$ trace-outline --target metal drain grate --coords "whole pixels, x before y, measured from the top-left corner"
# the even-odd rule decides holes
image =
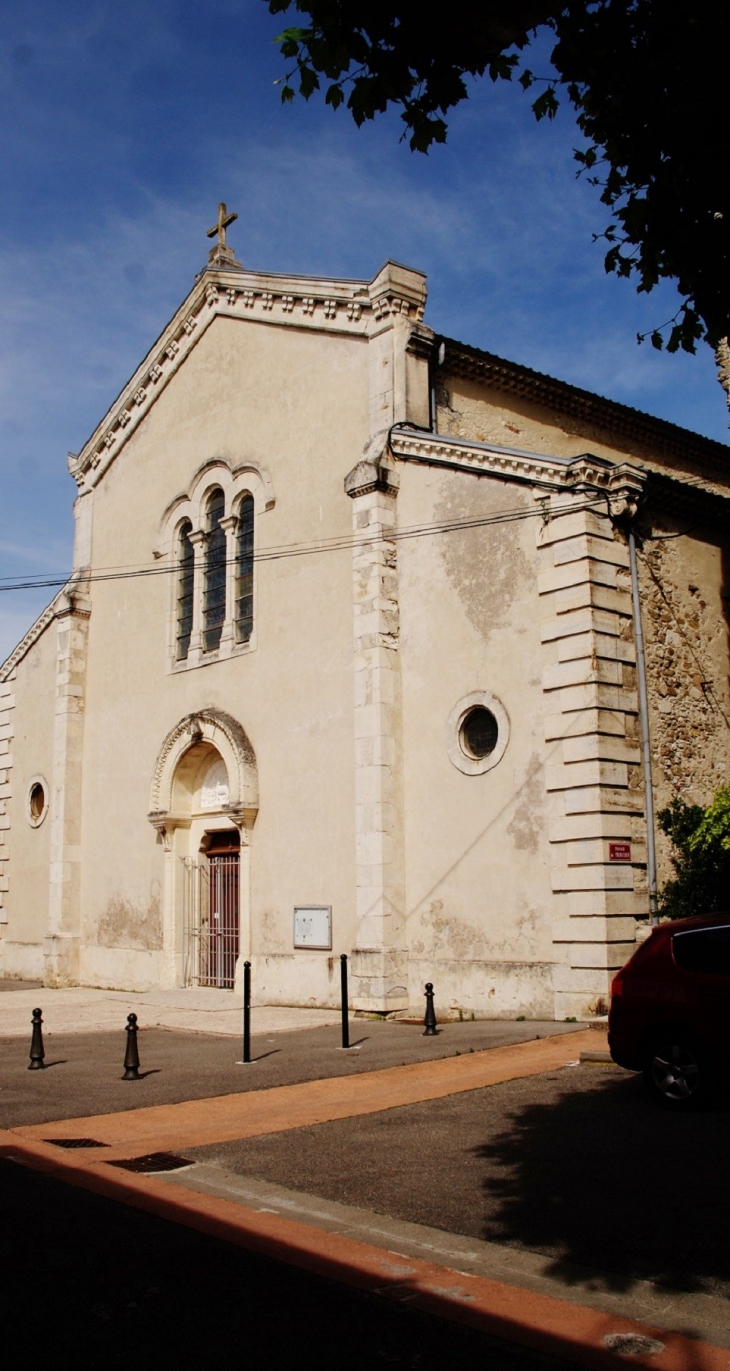
[[[111,1161],[107,1164],[134,1172],[145,1174],[159,1172],[173,1171],[193,1164],[190,1160],[171,1153],[163,1152],[157,1152],[130,1159],[118,1160]]]
[[[78,1137],[70,1138],[56,1138],[44,1139],[43,1141],[49,1144],[66,1149],[99,1148],[104,1148],[110,1145],[92,1138]]]

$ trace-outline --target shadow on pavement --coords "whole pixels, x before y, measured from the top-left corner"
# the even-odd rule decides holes
[[[670,1291],[728,1294],[730,1278],[730,1196],[726,1176],[726,1154],[730,1106],[726,1098],[701,1112],[679,1115],[667,1113],[647,1098],[639,1077],[597,1069],[590,1089],[558,1089],[552,1098],[523,1103],[504,1114],[502,1128],[473,1152],[489,1165],[483,1183],[487,1216],[482,1237],[492,1241],[513,1243],[554,1256],[551,1271],[567,1284],[576,1283],[575,1265],[600,1269],[603,1288],[626,1291],[636,1279],[650,1280]]]
[[[465,1328],[253,1254],[227,1243],[0,1160],[0,1318],[10,1367],[48,1366],[61,1371],[234,1371],[249,1367],[283,1368],[313,1366],[323,1371],[437,1371],[453,1367],[478,1367],[488,1371],[571,1371],[566,1364]]]

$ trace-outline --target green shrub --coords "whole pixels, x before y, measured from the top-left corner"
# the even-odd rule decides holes
[[[659,827],[670,837],[673,848],[672,861],[676,875],[664,886],[660,894],[658,907],[660,915],[673,919],[725,910],[730,907],[730,786],[717,792],[708,808],[689,804],[676,797],[669,807],[658,813]]]

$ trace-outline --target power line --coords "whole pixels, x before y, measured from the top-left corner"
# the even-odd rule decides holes
[[[512,523],[534,518],[552,518],[564,513],[577,512],[603,506],[602,498],[596,497],[580,503],[554,507],[548,511],[538,506],[530,509],[518,508],[479,518],[413,525],[369,535],[363,533],[339,536],[314,542],[277,545],[254,552],[252,561],[257,564],[331,552],[356,550],[377,542],[396,542]],[[79,578],[85,583],[141,579],[162,575],[174,574],[179,569],[176,561],[139,567],[110,567],[88,572]],[[0,592],[19,590],[61,588],[69,582],[69,575],[23,578],[10,576],[0,582]],[[227,559],[216,562],[216,566],[235,565],[237,559]]]

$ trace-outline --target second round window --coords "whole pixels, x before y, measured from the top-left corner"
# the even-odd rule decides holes
[[[32,827],[38,828],[45,818],[48,807],[48,787],[43,777],[38,776],[30,780],[28,792],[26,816]]]
[[[446,750],[451,763],[464,775],[479,776],[489,771],[500,762],[508,745],[510,733],[510,722],[506,711],[500,700],[487,690],[479,689],[465,695],[454,705],[446,722]]]
[[[491,710],[480,704],[469,711],[463,721],[461,729],[461,744],[466,755],[477,760],[484,759],[492,754],[497,744],[499,732],[497,720]]]

